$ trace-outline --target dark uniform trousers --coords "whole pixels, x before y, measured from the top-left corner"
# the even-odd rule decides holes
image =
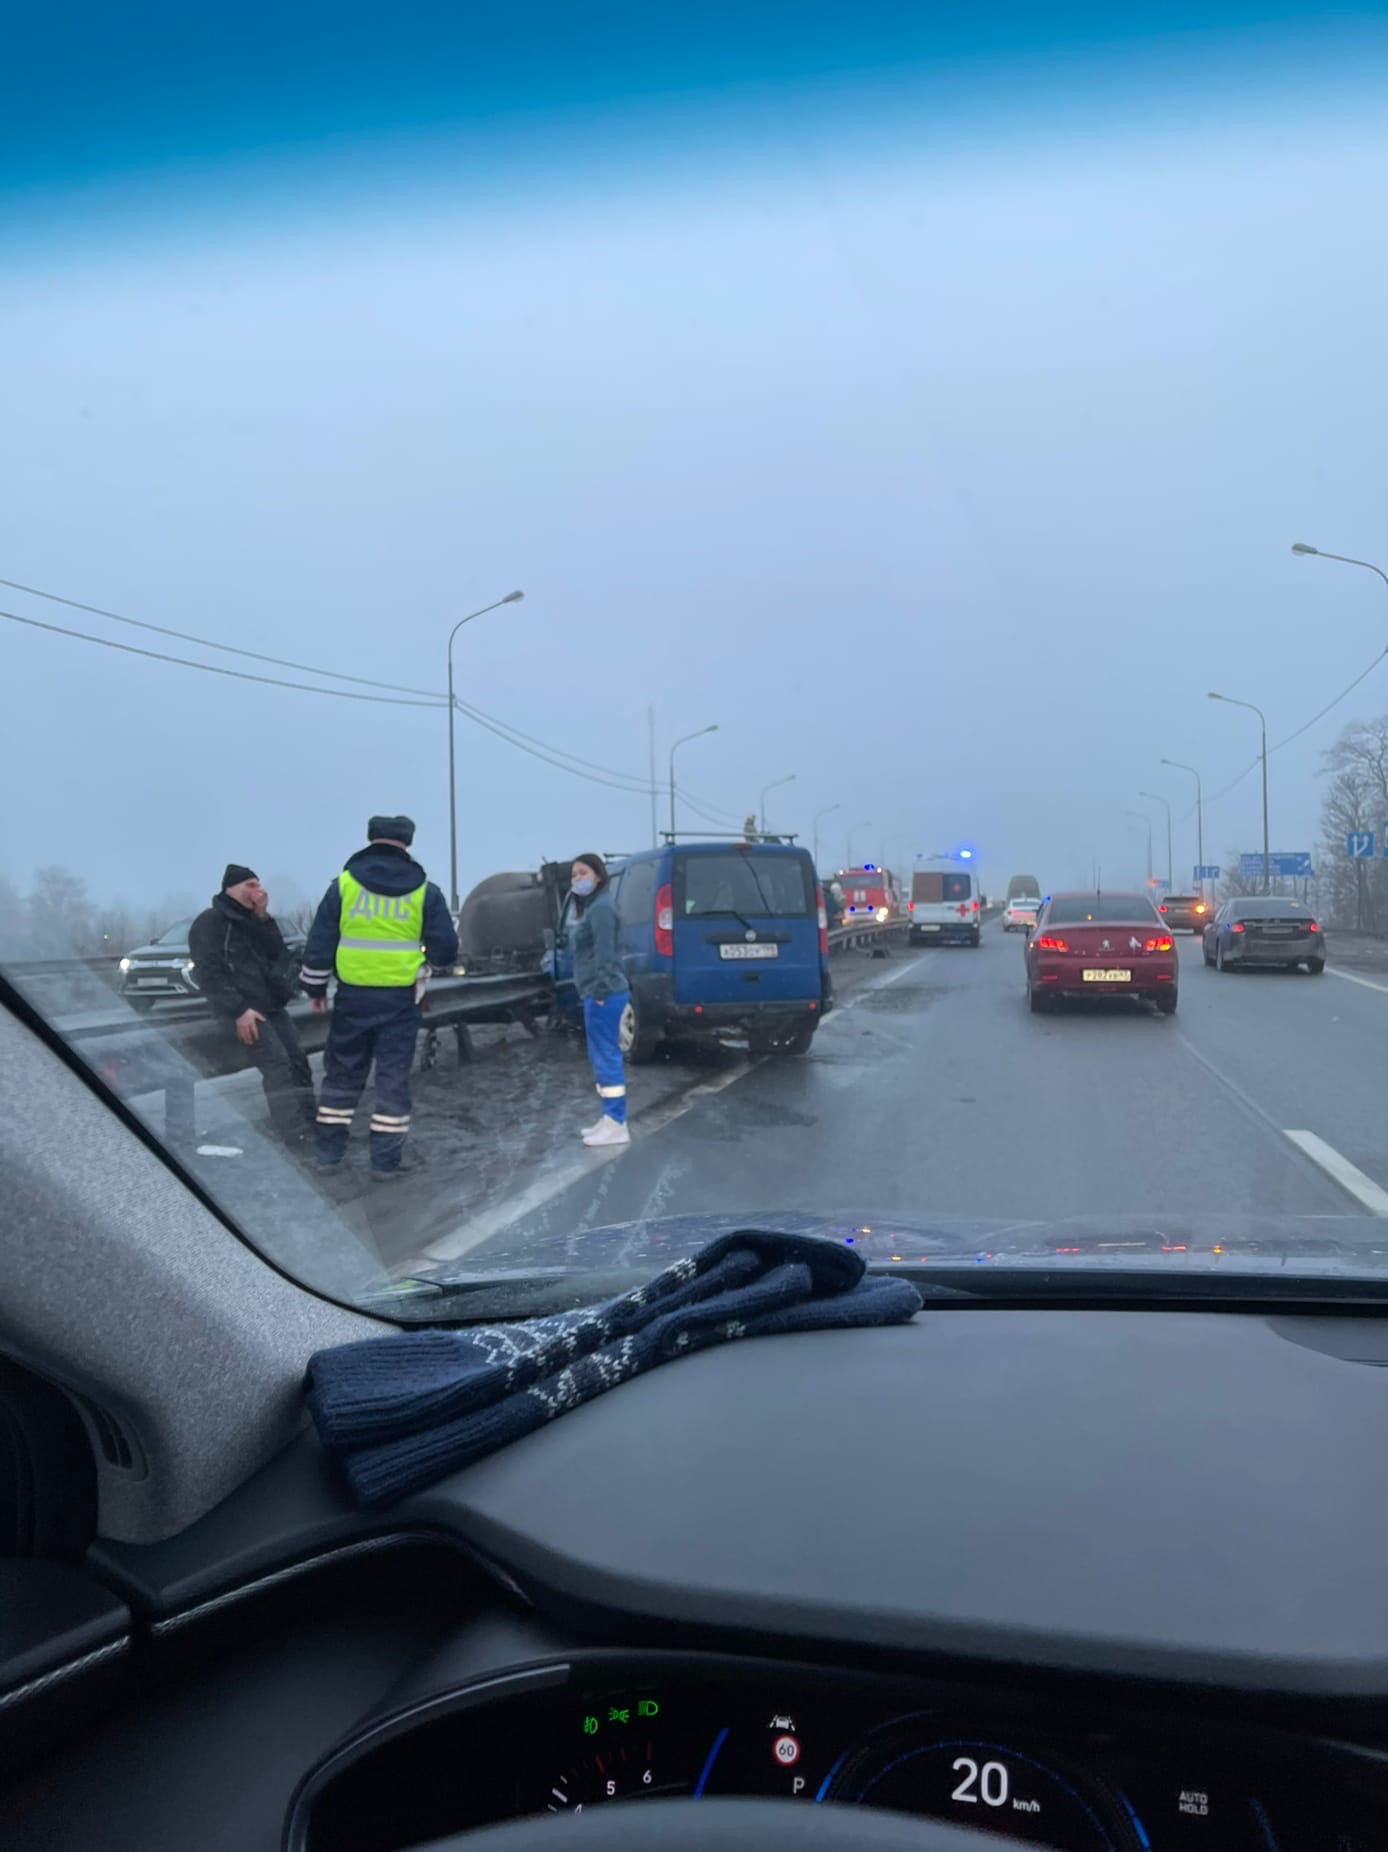
[[[364,987],[339,982],[334,999],[317,1114],[317,1147],[320,1164],[336,1164],[345,1157],[354,1114],[375,1061],[375,1100],[370,1122],[370,1162],[373,1172],[388,1173],[399,1169],[410,1121],[410,1081],[421,1014],[412,986]]]

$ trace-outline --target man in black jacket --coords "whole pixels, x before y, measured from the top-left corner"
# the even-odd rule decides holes
[[[268,914],[268,896],[254,872],[244,865],[228,864],[219,893],[193,923],[188,937],[194,978],[218,1018],[233,1030],[261,1077],[271,1121],[282,1139],[301,1147],[315,1121],[315,1097],[309,1063],[285,1006],[298,990],[296,962],[288,953],[279,926]]]

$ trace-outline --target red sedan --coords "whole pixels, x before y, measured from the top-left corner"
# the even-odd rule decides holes
[[[1066,997],[1128,995],[1149,999],[1162,1014],[1175,1014],[1178,1001],[1179,960],[1170,931],[1150,899],[1140,893],[1095,893],[1055,894],[1044,901],[1026,948],[1027,993],[1031,1011],[1039,1013]]]

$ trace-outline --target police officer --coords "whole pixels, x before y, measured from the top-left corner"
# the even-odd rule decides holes
[[[410,1079],[420,1018],[419,998],[426,966],[447,967],[457,959],[458,943],[443,895],[409,853],[416,826],[407,816],[375,816],[368,825],[368,847],[354,854],[323,896],[306,945],[301,980],[316,1012],[327,1010],[327,985],[335,972],[338,982],[325,1056],[317,1119],[317,1162],[327,1168],[341,1163],[345,1156],[354,1113],[375,1060],[375,1100],[370,1122],[370,1163],[373,1179],[398,1175],[410,1119]]]

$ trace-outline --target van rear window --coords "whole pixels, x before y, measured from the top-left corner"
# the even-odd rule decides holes
[[[683,892],[676,898],[680,917],[706,917],[739,913],[744,917],[806,917],[814,911],[812,887],[804,861],[800,857],[750,851],[691,855],[682,858]]]
[[[919,871],[913,875],[911,897],[913,904],[956,903],[972,899],[972,878],[969,874],[949,871]]]

